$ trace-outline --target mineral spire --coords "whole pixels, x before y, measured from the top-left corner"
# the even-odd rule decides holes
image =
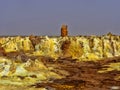
[[[68,36],[68,26],[64,24],[61,26],[61,36],[63,37]]]

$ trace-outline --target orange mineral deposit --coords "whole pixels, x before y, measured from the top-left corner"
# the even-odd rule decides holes
[[[65,25],[62,25],[61,30],[61,36],[63,37],[68,36],[68,32],[67,27],[69,26]]]

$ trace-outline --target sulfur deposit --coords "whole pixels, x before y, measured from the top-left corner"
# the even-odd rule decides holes
[[[39,36],[28,36],[24,37],[20,36],[10,37],[1,37],[0,40],[0,45],[3,50],[1,50],[2,53],[4,49],[6,53],[11,52],[20,52],[18,51],[30,52],[34,55],[43,56],[49,56],[54,58],[65,57],[72,57],[73,59],[78,58],[76,59],[83,60],[98,59],[111,57],[118,56],[120,55],[120,36],[116,35],[113,35],[110,33],[105,35],[99,36],[73,36],[57,37]]]
[[[32,35],[28,36],[11,36],[3,37],[5,36],[0,37],[0,90],[8,89],[12,90],[16,90],[17,87],[24,89],[22,90],[28,90],[30,87],[30,90],[89,90],[109,90],[114,87],[120,88],[120,36],[118,35],[114,35],[111,33],[109,33],[105,35],[98,36],[94,35],[86,36],[81,35],[77,36],[69,36],[68,34],[67,25],[62,25],[61,30],[61,36],[51,36],[53,37],[47,36],[36,36]],[[5,89],[1,89],[2,86]]]

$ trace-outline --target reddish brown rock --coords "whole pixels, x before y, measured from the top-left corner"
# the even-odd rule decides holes
[[[6,53],[4,49],[0,43],[0,57],[1,55],[4,56],[6,55]]]
[[[61,50],[62,50],[63,57],[70,57],[71,56],[69,52],[69,50],[71,42],[68,40],[67,40],[63,42],[61,46]]]
[[[61,36],[63,37],[68,36],[68,32],[67,27],[68,29],[67,25],[62,25],[61,30]]]
[[[35,49],[35,45],[39,44],[41,40],[41,38],[37,36],[31,35],[30,34],[29,38],[32,43],[32,44]]]

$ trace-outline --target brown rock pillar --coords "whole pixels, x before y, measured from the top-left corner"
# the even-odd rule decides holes
[[[6,53],[3,47],[2,46],[1,42],[0,45],[0,56],[3,55],[1,56],[6,56]]]
[[[68,27],[67,25],[62,25],[61,28],[61,36],[63,37],[68,36],[68,29],[67,31]]]

